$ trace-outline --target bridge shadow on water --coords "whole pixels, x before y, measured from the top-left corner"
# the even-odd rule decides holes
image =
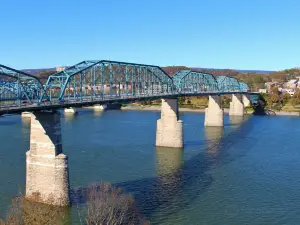
[[[205,192],[212,184],[214,180],[209,171],[214,168],[223,166],[234,161],[243,156],[251,149],[243,143],[249,132],[253,127],[252,118],[246,117],[245,119],[237,118],[230,118],[234,128],[228,134],[224,134],[224,128],[210,127],[205,128],[205,134],[206,138],[205,145],[205,149],[189,159],[184,161],[183,149],[179,149],[156,147],[156,169],[157,177],[146,178],[118,183],[113,185],[123,188],[127,192],[133,195],[138,207],[143,215],[149,218],[156,212],[163,214],[163,219],[169,215],[177,212],[191,204]],[[80,204],[86,202],[86,197],[87,187],[72,189],[71,196],[73,204]],[[242,148],[231,148],[235,145],[240,145]],[[185,145],[188,149],[189,144]]]

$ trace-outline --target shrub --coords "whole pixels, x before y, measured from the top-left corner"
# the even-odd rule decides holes
[[[131,195],[125,193],[121,188],[117,188],[108,183],[102,183],[100,184],[89,185],[85,193],[87,201],[85,209],[86,212],[84,221],[86,225],[104,225],[111,224],[118,225],[125,224],[131,225],[150,224],[143,219],[136,206],[135,201]],[[43,224],[60,225],[69,224],[68,219],[68,207],[61,207],[33,202],[36,200],[30,201],[26,200],[21,194],[18,197],[14,198],[4,221],[0,219],[0,225],[39,225]],[[37,198],[40,196],[37,193]]]
[[[21,195],[12,200],[12,205],[10,206],[5,220],[0,220],[0,225],[38,225],[45,224],[58,225],[67,224],[67,208],[59,207],[51,205],[48,205],[40,203],[35,203],[27,200]]]
[[[88,199],[86,208],[87,212],[86,217],[86,225],[115,224],[113,225],[129,224],[133,225],[137,224],[141,224],[144,222],[136,207],[135,202],[131,195],[127,194],[120,188],[115,188],[110,184],[104,183],[99,184],[90,185],[87,192],[87,197]]]

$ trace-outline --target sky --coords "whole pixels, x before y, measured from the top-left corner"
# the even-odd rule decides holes
[[[300,0],[177,0],[81,0],[0,0],[0,64],[19,69],[45,68],[72,65],[85,60],[109,60],[149,64],[163,66],[181,66],[211,68],[223,68],[255,70],[281,70],[300,66]]]

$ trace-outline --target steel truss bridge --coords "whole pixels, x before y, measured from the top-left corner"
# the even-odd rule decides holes
[[[23,111],[55,109],[62,108],[86,106],[96,104],[132,102],[139,100],[166,98],[173,98],[183,96],[219,95],[240,93],[241,94],[250,92],[248,85],[233,77],[225,76],[221,76],[215,77],[210,74],[197,71],[187,70],[181,70],[171,77],[163,70],[159,66],[121,62],[102,60],[92,60],[81,62],[62,71],[49,76],[47,82],[43,85],[40,80],[36,77],[18,70],[13,69],[6,66],[0,65],[0,114],[7,113],[18,113]]]

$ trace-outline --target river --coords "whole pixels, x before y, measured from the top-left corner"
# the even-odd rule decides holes
[[[229,225],[240,224],[265,225],[288,224],[295,225],[300,223],[300,175],[300,118],[284,116],[245,116],[243,120],[225,115],[225,128],[204,128],[204,113],[181,113],[180,117],[184,122],[184,150],[155,147],[155,137],[156,121],[160,116],[160,112],[142,111],[126,111],[122,110],[99,112],[95,112],[89,109],[81,109],[76,116],[61,114],[63,150],[69,158],[70,185],[72,190],[83,187],[98,181],[110,182],[123,188],[133,195],[142,214],[153,224],[186,224]],[[4,216],[12,199],[20,191],[24,191],[25,177],[25,154],[29,147],[29,120],[16,115],[0,118],[0,217]],[[70,212],[72,224],[78,224],[76,208],[74,205]]]

